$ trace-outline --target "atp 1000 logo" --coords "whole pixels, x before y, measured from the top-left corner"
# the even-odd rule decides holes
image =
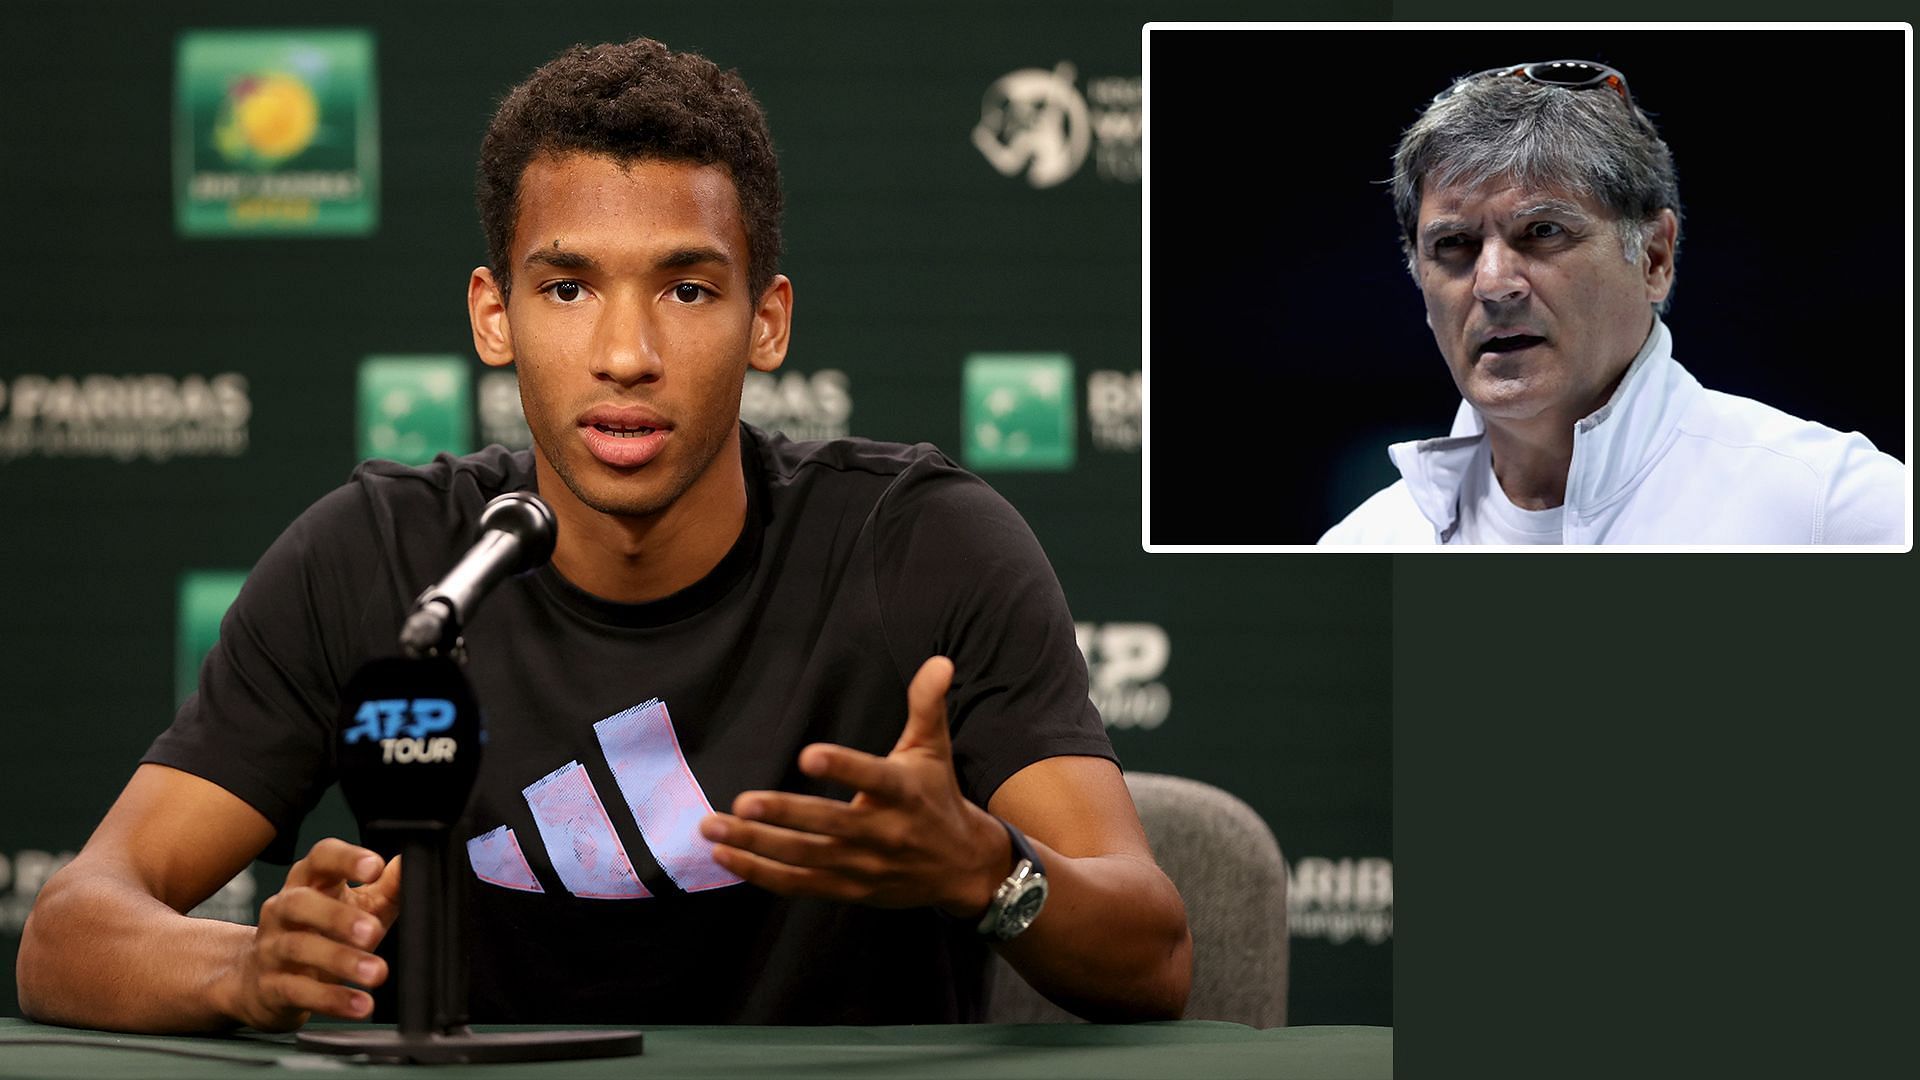
[[[1153,623],[1075,623],[1076,640],[1089,666],[1090,696],[1108,727],[1155,729],[1167,720],[1172,704],[1170,691],[1161,680],[1171,656],[1170,638],[1165,629]]]

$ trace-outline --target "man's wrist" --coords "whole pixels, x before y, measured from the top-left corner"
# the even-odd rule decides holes
[[[222,933],[220,943],[222,959],[212,977],[207,981],[202,997],[205,1007],[231,1027],[247,1026],[252,1021],[242,1003],[250,976],[249,967],[253,960],[257,927],[235,925],[233,930],[246,932]]]
[[[997,889],[976,928],[978,933],[995,942],[1009,942],[1024,932],[1038,916],[1047,898],[1048,884],[1040,854],[1014,825],[1003,819],[997,819],[1009,838],[1014,864],[1010,874]]]
[[[989,813],[969,804],[970,832],[975,841],[967,847],[974,855],[968,859],[965,871],[948,878],[957,888],[937,906],[942,912],[959,920],[977,921],[984,915],[998,888],[1012,870],[1015,860],[1010,839],[1001,821]]]

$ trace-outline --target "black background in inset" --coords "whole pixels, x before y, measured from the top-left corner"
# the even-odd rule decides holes
[[[1446,434],[1459,399],[1425,324],[1421,295],[1403,268],[1388,188],[1394,144],[1425,103],[1458,75],[1509,62],[1575,57],[1601,60],[1620,69],[1674,151],[1685,217],[1670,324],[1677,358],[1708,387],[1756,399],[1840,430],[1859,430],[1893,456],[1905,458],[1902,41],[1899,31],[1320,30],[1156,32],[1152,48],[1149,149],[1151,538],[1155,544],[1310,544],[1368,495],[1398,478],[1384,451],[1390,442]],[[1251,481],[1233,498],[1192,479],[1224,468]]]

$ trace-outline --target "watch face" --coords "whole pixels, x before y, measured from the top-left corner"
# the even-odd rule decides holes
[[[1009,902],[1003,918],[1003,930],[1009,937],[1025,929],[1038,915],[1045,901],[1047,891],[1045,878],[1032,878],[1024,882],[1021,889]]]

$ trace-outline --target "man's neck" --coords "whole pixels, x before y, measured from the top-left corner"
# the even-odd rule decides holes
[[[1489,420],[1487,432],[1495,477],[1506,497],[1514,506],[1527,510],[1545,510],[1563,505],[1573,446],[1572,423],[1560,423],[1558,417],[1525,424]]]
[[[1563,505],[1573,452],[1575,425],[1607,404],[1616,394],[1639,353],[1635,354],[1594,399],[1567,409],[1552,410],[1524,419],[1500,419],[1481,415],[1486,425],[1495,477],[1511,504],[1525,510],[1545,510]],[[1650,313],[1647,343],[1653,339],[1653,318]],[[1649,347],[1643,341],[1641,353]]]
[[[552,506],[559,524],[553,560],[554,568],[571,583],[598,598],[621,603],[642,603],[664,598],[701,580],[717,566],[742,534],[748,505],[737,432],[717,456],[712,470],[660,513],[644,516],[605,514],[579,501],[536,449],[536,473],[539,490]]]

